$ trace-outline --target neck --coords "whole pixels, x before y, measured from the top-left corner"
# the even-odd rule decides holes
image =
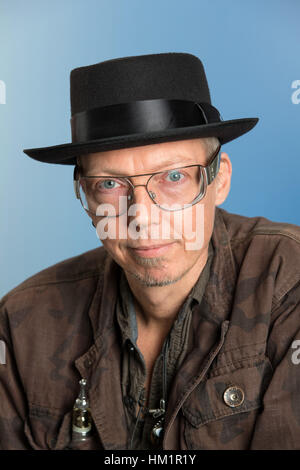
[[[125,271],[126,277],[134,298],[137,321],[140,326],[149,330],[160,330],[164,329],[168,330],[174,322],[180,309],[180,308],[198,279],[206,263],[208,255],[208,248],[204,253],[200,255],[194,264],[184,275],[180,280],[166,286],[152,287],[145,286],[140,283],[129,273]]]

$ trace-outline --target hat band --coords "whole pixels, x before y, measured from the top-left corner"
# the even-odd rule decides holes
[[[142,100],[96,108],[74,114],[71,119],[72,141],[75,143],[126,135],[162,131],[177,128],[201,125],[220,121],[220,116],[218,110],[208,103],[197,103],[192,101],[160,99]]]

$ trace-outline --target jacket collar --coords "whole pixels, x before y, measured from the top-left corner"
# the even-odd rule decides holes
[[[204,297],[212,308],[211,315],[216,318],[219,322],[227,318],[228,312],[230,309],[233,296],[236,285],[237,275],[236,267],[234,261],[231,245],[231,241],[229,232],[225,224],[223,216],[224,210],[220,208],[216,207],[215,212],[215,218],[214,227],[212,235],[212,241],[215,255],[212,264],[210,276]]]

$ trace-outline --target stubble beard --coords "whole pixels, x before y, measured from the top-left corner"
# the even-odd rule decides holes
[[[137,272],[130,271],[125,269],[125,272],[136,279],[142,286],[149,287],[160,287],[165,286],[176,283],[182,279],[192,268],[198,260],[197,258],[194,264],[186,269],[180,274],[174,277],[168,276],[161,280],[156,277],[151,275],[147,270],[144,275]],[[161,257],[153,258],[143,258],[133,254],[133,256],[137,264],[150,267],[153,266],[157,267],[161,266],[165,266],[165,258]]]

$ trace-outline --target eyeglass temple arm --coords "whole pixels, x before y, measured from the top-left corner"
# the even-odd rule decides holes
[[[77,181],[78,181],[77,177],[78,169],[78,165],[76,165],[74,166],[73,177],[73,182],[75,195],[77,199],[80,199],[80,195],[79,193]]]
[[[220,162],[221,146],[219,146],[217,150],[217,154],[216,155],[213,159],[211,163],[206,167],[204,167],[205,169],[207,180],[207,184],[209,185],[214,179],[217,175],[219,171],[220,166]]]

